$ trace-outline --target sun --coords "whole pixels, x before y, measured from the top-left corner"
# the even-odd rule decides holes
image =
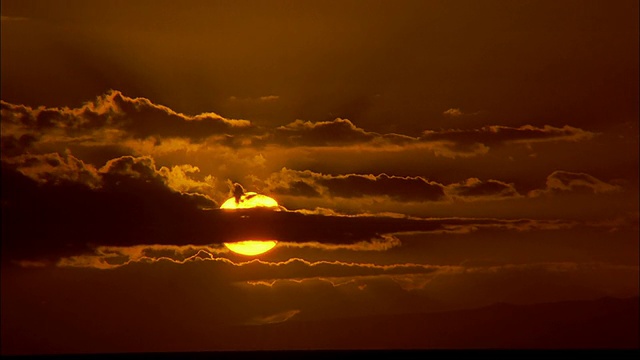
[[[221,205],[220,209],[242,209],[258,207],[278,207],[278,203],[271,197],[253,192],[247,192],[249,193],[244,193],[239,197],[232,197],[227,200]]]
[[[268,196],[251,192],[244,193],[244,190],[242,192],[233,197],[230,198],[223,203],[220,208],[223,209],[243,209],[260,207],[273,208],[278,208],[279,206],[276,200]],[[248,256],[253,256],[265,253],[275,247],[278,241],[273,240],[245,240],[243,241],[228,243],[224,243],[224,246],[235,253]]]
[[[270,250],[277,245],[277,241],[273,240],[266,241],[258,240],[247,240],[245,241],[236,242],[230,243],[224,243],[225,247],[234,252],[242,255],[251,256],[262,254]]]

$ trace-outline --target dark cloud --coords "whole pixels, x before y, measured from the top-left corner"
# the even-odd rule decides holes
[[[283,184],[277,185],[272,188],[273,193],[277,194],[294,196],[309,197],[320,197],[321,195],[319,191],[313,186],[308,183],[301,180],[294,180]]]
[[[457,183],[443,184],[418,176],[414,177],[391,176],[383,173],[378,175],[362,174],[333,175],[318,173],[309,170],[301,171],[284,168],[274,173],[265,181],[267,190],[277,195],[317,199],[329,202],[334,198],[355,199],[382,197],[401,203],[440,202],[449,202],[453,200],[468,201],[480,201],[518,199],[565,193],[602,194],[622,191],[622,186],[602,181],[589,174],[556,170],[547,177],[545,187],[521,194],[516,188],[515,184],[493,179],[483,180],[473,177]]]
[[[546,180],[546,188],[539,190],[535,190],[530,193],[531,196],[537,196],[547,194],[552,194],[572,192],[594,194],[616,192],[622,189],[619,185],[610,184],[600,180],[591,175],[584,173],[578,173],[558,170],[549,175]]]
[[[128,97],[115,89],[78,108],[34,108],[2,102],[3,135],[14,137],[3,139],[3,147],[14,152],[37,141],[45,134],[51,139],[69,143],[81,141],[99,143],[105,146],[114,146],[128,139],[153,140],[156,147],[171,139],[180,138],[192,143],[203,143],[206,139],[208,146],[224,146],[232,148],[262,148],[268,145],[287,147],[365,147],[371,149],[396,151],[404,147],[421,147],[437,155],[449,157],[464,156],[474,156],[486,153],[491,146],[510,143],[526,143],[556,141],[576,141],[591,139],[596,134],[567,125],[561,128],[546,125],[542,127],[527,125],[519,127],[491,126],[468,130],[427,130],[418,138],[402,134],[371,132],[357,126],[351,120],[338,118],[330,121],[313,122],[300,120],[275,128],[254,126],[248,120],[230,120],[213,113],[204,113],[194,116],[178,113],[165,106],[152,103],[149,99]]]
[[[513,127],[494,125],[492,126],[486,126],[479,129],[463,130],[452,129],[435,131],[431,130],[424,131],[419,140],[428,142],[435,141],[445,141],[452,142],[455,147],[464,148],[477,144],[484,144],[488,146],[492,146],[510,143],[529,143],[555,141],[574,141],[587,140],[596,135],[594,133],[570,126],[565,126],[561,128],[547,125],[541,127],[529,125],[525,125],[518,127]]]
[[[277,143],[281,143],[293,146],[345,146],[366,143],[381,135],[369,132],[355,126],[349,119],[338,119],[332,121],[316,122],[297,120],[287,125],[279,127],[275,130],[274,135]]]
[[[139,241],[146,242],[171,243],[176,239],[194,237],[193,230],[188,227],[202,217],[201,207],[218,207],[212,200],[202,195],[181,193],[169,188],[161,174],[155,171],[154,164],[147,158],[139,159],[128,157],[113,160],[98,172],[90,167],[81,167],[82,163],[70,156],[67,161],[56,155],[52,155],[25,159],[23,163],[2,163],[2,239],[3,257],[55,257],[61,254],[86,250],[92,244],[134,244]],[[52,168],[40,171],[43,167]]]
[[[559,225],[554,222],[539,222],[531,220],[467,219],[446,218],[437,219],[379,216],[354,216],[324,215],[256,208],[231,211],[201,209],[218,206],[211,200],[201,195],[181,193],[170,188],[150,158],[123,157],[111,161],[98,172],[101,179],[100,186],[91,187],[76,178],[58,177],[67,180],[38,182],[27,176],[14,164],[2,163],[2,235],[3,257],[10,259],[26,259],[44,257],[49,259],[91,251],[93,247],[104,245],[115,246],[129,246],[147,244],[182,245],[189,244],[202,245],[250,239],[274,239],[285,242],[312,242],[336,244],[352,244],[399,232],[440,232],[444,231],[463,232],[486,226],[493,226],[522,229]],[[61,165],[68,166],[69,162],[61,161]]]
[[[448,185],[447,190],[448,195],[466,199],[481,198],[481,199],[492,198],[506,198],[517,197],[519,194],[513,184],[509,184],[496,180],[492,180],[482,181],[476,178],[471,178],[462,182]]]
[[[341,175],[329,175],[316,173],[309,171],[297,171],[284,168],[279,172],[274,174],[266,181],[273,192],[287,195],[315,197],[321,194],[330,197],[355,198],[386,196],[395,201],[407,201],[411,202],[434,201],[442,200],[445,196],[444,187],[440,184],[433,182],[421,177],[407,177],[391,176],[386,174],[374,175],[355,174]]]
[[[346,197],[354,197],[387,196],[396,201],[435,201],[440,200],[445,196],[443,188],[439,183],[431,182],[421,177],[406,177],[390,176],[386,174],[382,174],[375,176],[359,175],[352,174],[348,175],[325,178],[321,178],[317,181],[320,185],[326,187],[331,196]]]
[[[304,171],[299,171],[283,168],[280,172],[274,173],[267,181],[268,187],[273,193],[282,195],[306,197],[337,197],[346,198],[387,197],[393,201],[410,202],[448,201],[452,199],[469,200],[477,200],[502,199],[519,197],[520,195],[513,185],[497,180],[490,179],[485,181],[475,178],[470,178],[462,182],[445,185],[432,181],[420,176],[412,177],[391,176],[386,174],[372,175],[359,174],[331,175],[316,173],[308,170]]]
[[[131,178],[138,179],[144,182],[161,181],[161,178],[155,168],[154,160],[149,157],[140,157],[138,158],[130,156],[124,156],[124,157],[113,159],[107,162],[107,164],[100,170],[108,176],[121,179]]]
[[[417,146],[427,146],[438,153],[449,152],[465,154],[481,153],[485,147],[513,143],[527,143],[558,141],[578,141],[591,139],[595,134],[585,130],[569,126],[565,126],[560,128],[547,125],[540,127],[529,125],[514,127],[496,125],[483,127],[479,129],[463,130],[427,130],[418,138],[400,134],[381,134],[367,131],[358,127],[349,120],[339,118],[332,121],[316,122],[298,120],[288,125],[277,128],[274,132],[274,143],[287,146],[337,146],[368,145],[374,147],[380,147],[394,145]]]
[[[144,139],[150,137],[162,138],[179,137],[187,138],[193,141],[200,141],[212,135],[232,135],[252,131],[252,124],[246,120],[230,120],[213,113],[203,113],[196,116],[191,116],[178,113],[164,106],[155,104],[145,98],[130,98],[115,90],[111,91],[88,102],[79,108],[34,108],[2,102],[2,110],[3,122],[39,134],[52,132],[67,136],[89,135],[96,131],[110,129],[124,131],[120,136]]]
[[[37,141],[37,138],[33,135],[29,134],[25,134],[18,137],[14,135],[1,136],[0,145],[1,152],[3,156],[15,156],[19,155],[24,154],[31,145]]]
[[[195,116],[189,116],[177,113],[166,107],[154,104],[146,98],[129,98],[116,91],[106,94],[104,101],[111,102],[114,107],[126,115],[115,123],[136,137],[145,138],[150,136],[169,137],[186,137],[193,140],[198,141],[215,134],[231,134],[238,133],[238,129],[245,131],[252,125],[246,120],[229,120],[213,113],[205,113]],[[106,106],[101,104],[97,106]]]
[[[40,155],[23,155],[10,159],[8,163],[13,164],[16,169],[26,176],[42,184],[46,183],[53,184],[75,183],[84,185],[90,188],[97,188],[101,186],[102,179],[96,168],[89,164],[87,164],[71,155],[68,155],[64,157],[57,153],[51,153]]]

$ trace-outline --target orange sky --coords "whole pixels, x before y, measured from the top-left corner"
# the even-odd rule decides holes
[[[638,1],[607,1],[147,1],[75,1],[1,1],[2,226],[2,354],[290,349],[536,347],[637,347],[637,312],[595,315],[593,309],[625,308],[638,296],[638,76]],[[234,185],[275,198],[281,208],[222,211],[218,207],[233,195]],[[251,258],[229,252],[222,243],[250,239],[277,239],[278,245],[266,254]],[[521,331],[501,333],[508,326],[501,311],[522,311]],[[543,329],[555,320],[570,326],[553,340]],[[373,332],[368,324],[383,322],[390,331]],[[615,337],[589,330],[615,327]],[[481,323],[489,335],[470,330]],[[351,338],[338,331],[361,334]]]

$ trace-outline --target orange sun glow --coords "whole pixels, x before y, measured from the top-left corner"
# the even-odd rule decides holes
[[[242,209],[258,207],[278,207],[278,203],[272,198],[268,196],[251,192],[243,194],[236,202],[236,197],[231,197],[222,204],[220,208],[223,209]]]
[[[278,203],[272,198],[268,196],[252,192],[245,193],[237,199],[233,197],[227,200],[221,205],[220,209],[243,209],[259,207],[276,208],[278,207]],[[234,252],[243,255],[252,256],[264,253],[272,249],[278,242],[274,240],[247,240],[231,243],[224,243],[225,247]]]

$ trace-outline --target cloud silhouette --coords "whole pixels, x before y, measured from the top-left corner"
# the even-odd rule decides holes
[[[237,133],[251,131],[252,125],[248,120],[230,120],[214,113],[207,113],[191,116],[178,113],[165,106],[155,104],[145,98],[131,98],[114,89],[86,103],[80,108],[33,108],[21,105],[16,105],[1,101],[3,124],[10,131],[28,131],[38,137],[44,134],[70,138],[91,135],[100,138],[107,136],[142,138],[155,137],[159,139],[174,137],[188,138],[192,141],[200,141],[212,135],[233,135]]]
[[[393,201],[408,202],[449,201],[452,199],[471,200],[480,200],[513,198],[521,196],[512,184],[490,179],[485,181],[475,178],[470,178],[461,182],[444,185],[420,176],[391,176],[383,173],[378,175],[362,174],[331,175],[312,172],[308,170],[300,171],[283,168],[278,172],[271,175],[266,181],[268,185],[267,189],[275,194],[315,198],[320,197],[362,198],[367,197],[385,197]]]
[[[425,130],[419,138],[403,134],[371,132],[357,126],[351,120],[339,118],[329,121],[316,122],[297,120],[286,125],[277,127],[259,127],[246,120],[228,119],[214,113],[204,113],[194,116],[178,113],[165,106],[156,104],[145,98],[130,98],[115,89],[78,108],[33,108],[2,101],[3,135],[2,148],[9,153],[19,153],[44,141],[91,146],[117,146],[137,150],[142,144],[130,141],[151,141],[145,146],[175,148],[176,145],[166,145],[178,141],[186,142],[182,146],[197,144],[208,147],[221,146],[234,149],[245,148],[262,148],[266,146],[293,147],[359,147],[379,151],[393,151],[418,147],[432,151],[436,156],[455,157],[475,156],[487,153],[492,146],[519,143],[528,144],[538,142],[589,140],[596,135],[591,132],[570,126],[558,127],[547,125],[540,127],[529,125],[514,127],[495,125],[475,129],[459,130]]]
[[[502,227],[516,229],[528,229],[542,227],[568,226],[568,223],[554,221],[444,218],[435,219],[369,215],[354,216],[318,214],[281,210],[277,211],[259,208],[230,211],[218,210],[212,200],[202,195],[179,192],[169,187],[163,174],[156,170],[152,160],[148,158],[123,157],[112,161],[99,170],[101,181],[99,188],[79,181],[49,181],[41,183],[23,174],[15,164],[2,163],[2,256],[8,260],[51,259],[90,252],[98,246],[173,245],[203,245],[250,239],[275,239],[285,242],[301,242],[335,244],[351,244],[383,238],[387,234],[406,232],[464,232],[483,227]]]
[[[2,163],[2,238],[3,257],[56,257],[63,253],[72,253],[90,248],[90,244],[132,245],[139,240],[170,244],[172,240],[193,232],[189,228],[190,218],[201,216],[203,208],[217,207],[216,203],[208,197],[199,194],[181,193],[167,186],[165,178],[158,172],[150,159],[127,157],[113,160],[99,171],[77,165],[82,163],[70,156],[65,160],[55,156],[44,156],[36,159],[25,158],[23,163]],[[54,171],[44,173],[39,170],[53,166]]]
[[[549,175],[546,180],[546,185],[544,189],[535,190],[530,192],[530,196],[537,196],[571,192],[580,193],[598,194],[616,192],[622,190],[620,186],[607,183],[600,180],[591,175],[584,173],[580,173],[558,170]]]
[[[450,141],[459,146],[463,146],[476,143],[480,143],[488,145],[493,145],[509,143],[528,143],[558,141],[574,141],[587,140],[596,135],[594,133],[566,125],[561,128],[548,125],[541,127],[530,125],[525,125],[518,127],[514,127],[494,125],[490,126],[485,126],[479,129],[463,130],[452,129],[435,131],[431,130],[424,131],[420,139],[423,141]]]
[[[275,130],[275,134],[276,143],[286,144],[292,146],[342,146],[366,143],[381,135],[375,133],[369,132],[355,126],[350,120],[338,118],[332,121],[316,122],[297,120],[287,125],[279,127]]]
[[[422,177],[409,177],[391,176],[386,174],[372,175],[357,174],[335,175],[322,174],[309,171],[299,171],[283,168],[280,172],[272,174],[267,181],[270,190],[276,193],[286,195],[316,197],[321,195],[329,197],[355,198],[384,196],[396,201],[438,201],[444,198],[444,187],[440,184],[428,180]]]
[[[508,184],[504,182],[496,180],[491,180],[483,181],[477,178],[470,178],[459,183],[447,185],[446,189],[447,195],[457,198],[466,200],[479,199],[486,199],[490,198],[499,199],[519,197],[520,195],[513,184]]]

